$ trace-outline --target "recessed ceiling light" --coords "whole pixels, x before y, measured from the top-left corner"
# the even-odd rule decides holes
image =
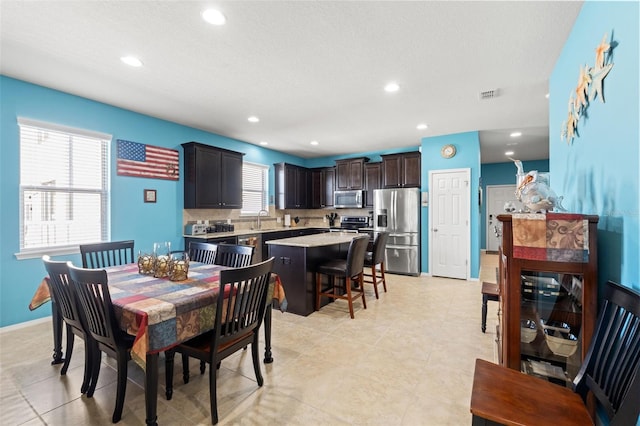
[[[269,145],[267,144],[269,143],[265,141],[261,141],[260,144],[260,145],[265,146]]]
[[[209,23],[213,25],[224,25],[226,22],[226,17],[219,11],[215,9],[208,9],[203,11],[201,15],[204,20]]]
[[[319,144],[318,141],[314,141],[316,140],[312,141],[311,140],[310,144],[315,146]]]
[[[549,93],[546,93],[545,97],[548,99],[549,97]]]
[[[395,82],[389,82],[384,88],[385,91],[390,93],[395,92],[399,90],[399,85]]]
[[[507,156],[511,156],[514,155],[514,151],[509,151],[505,152],[506,157]]]
[[[143,65],[141,61],[137,58],[133,56],[124,56],[120,58],[121,61],[126,64],[133,67],[140,67]]]
[[[248,121],[254,123],[256,123],[260,121],[258,117],[254,116],[250,116],[249,118],[248,116]]]
[[[510,137],[519,137],[523,134],[520,132],[512,132],[510,135]]]
[[[428,125],[423,123],[419,124],[418,124],[416,128],[419,130],[423,130],[428,128]]]

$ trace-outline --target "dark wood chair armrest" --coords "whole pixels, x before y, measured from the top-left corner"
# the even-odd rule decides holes
[[[578,394],[567,388],[478,358],[476,361],[471,399],[470,410],[473,416],[506,425],[525,425],[538,426],[543,425],[584,426],[593,424],[587,408]]]

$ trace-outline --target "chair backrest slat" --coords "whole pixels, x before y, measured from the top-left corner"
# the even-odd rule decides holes
[[[134,240],[124,241],[107,242],[92,244],[84,244],[79,246],[82,260],[82,266],[85,268],[105,268],[111,266],[116,266],[135,262],[134,253]]]
[[[609,417],[611,426],[617,425],[636,424],[640,410],[640,294],[630,289],[609,281],[605,289],[605,300],[597,322],[596,329],[583,364],[574,381],[574,389],[586,400],[587,392],[591,391]]]
[[[217,250],[217,245],[215,244],[200,242],[193,242],[193,241],[189,243],[188,252],[190,260],[207,264],[214,264],[216,256]]]
[[[217,251],[215,257],[215,264],[225,266],[236,268],[250,266],[252,259],[254,250],[254,246],[227,244],[219,244],[217,247]]]

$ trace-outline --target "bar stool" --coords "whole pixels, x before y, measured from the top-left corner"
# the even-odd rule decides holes
[[[368,235],[356,237],[351,241],[346,259],[334,259],[318,266],[316,273],[316,310],[320,310],[321,297],[323,296],[335,299],[340,299],[347,300],[349,308],[350,318],[354,319],[353,301],[361,297],[364,309],[366,309],[366,304],[364,292],[363,270],[364,266],[364,259],[369,240]],[[322,274],[329,276],[329,286],[322,289]],[[352,279],[357,283],[357,289],[352,289]],[[336,284],[336,277],[339,278],[340,283]],[[344,282],[344,286],[340,285]]]
[[[376,236],[373,245],[373,250],[365,254],[364,266],[371,268],[371,274],[364,273],[364,283],[371,283],[374,287],[376,299],[379,299],[378,284],[383,283],[384,292],[387,292],[386,281],[384,267],[384,256],[389,234],[388,232],[379,232]]]

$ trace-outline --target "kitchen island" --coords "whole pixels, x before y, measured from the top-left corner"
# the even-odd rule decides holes
[[[294,237],[267,241],[269,256],[275,257],[273,271],[279,275],[285,290],[288,304],[287,311],[296,314],[306,316],[315,311],[315,272],[317,265],[334,258],[346,258],[351,240],[360,234],[354,233],[331,232],[319,234]],[[328,299],[322,299],[321,305],[328,303]]]

